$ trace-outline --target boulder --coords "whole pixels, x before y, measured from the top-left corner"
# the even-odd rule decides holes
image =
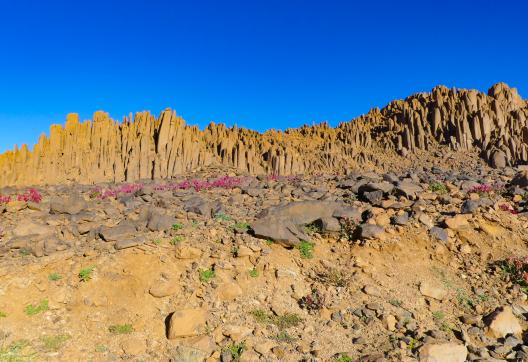
[[[50,214],[65,214],[74,215],[78,214],[82,211],[87,207],[87,203],[80,195],[74,195],[69,197],[52,197],[50,200]]]
[[[355,220],[361,218],[361,213],[355,208],[340,203],[328,201],[302,201],[300,202],[295,202],[282,206],[269,208],[257,215],[257,219],[251,226],[252,232],[256,237],[268,239],[275,241],[289,247],[295,246],[302,240],[310,240],[309,236],[304,233],[303,226],[317,221],[321,221],[322,226],[330,226],[332,230],[322,230],[325,231],[333,231],[336,227],[335,223],[328,221],[332,218],[349,218]]]
[[[518,320],[513,313],[510,306],[498,307],[493,313],[492,313],[484,319],[486,324],[487,328],[486,334],[490,337],[495,338],[503,338],[510,334],[514,335],[518,337],[522,335],[523,330]]]
[[[518,186],[523,188],[528,187],[528,170],[522,170],[517,173],[512,179],[510,183],[511,185]]]

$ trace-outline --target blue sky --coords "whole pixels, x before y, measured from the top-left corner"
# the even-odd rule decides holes
[[[157,114],[166,107],[171,107],[189,123],[203,127],[211,121],[233,124],[259,130],[294,127],[307,123],[327,121],[334,125],[367,112],[374,106],[384,107],[391,99],[403,98],[415,92],[426,91],[439,84],[486,91],[493,83],[504,81],[518,88],[521,95],[528,98],[528,30],[526,26],[527,2],[522,0],[504,2],[483,0],[409,1],[311,1],[307,0],[223,1],[135,1],[53,1],[0,0],[0,152],[22,143],[33,144],[42,132],[47,132],[51,123],[63,123],[68,112],[78,112],[82,119],[90,119],[95,110],[106,110],[115,120],[135,111],[149,110]]]

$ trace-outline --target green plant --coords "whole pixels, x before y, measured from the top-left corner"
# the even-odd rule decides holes
[[[172,225],[172,230],[176,230],[175,231],[183,229],[184,225],[181,223],[176,223]]]
[[[335,361],[336,362],[353,362],[353,360],[349,355],[345,354],[341,354]]]
[[[281,331],[273,338],[279,342],[292,343],[295,341],[295,338],[285,331]]]
[[[302,322],[302,318],[296,314],[292,314],[288,313],[281,316],[276,315],[267,313],[261,309],[255,309],[251,313],[257,323],[266,324],[271,324],[277,326],[281,330],[296,326]]]
[[[199,271],[199,277],[200,281],[204,283],[208,283],[215,277],[215,273],[214,270],[210,269],[203,269]]]
[[[219,221],[229,221],[233,219],[228,215],[222,212],[218,212],[220,213],[215,214],[215,219]]]
[[[184,240],[184,237],[179,235],[178,235],[176,236],[175,236],[171,239],[170,244],[172,245],[176,245]]]
[[[450,324],[444,321],[444,322],[441,323],[440,330],[445,332],[447,333],[451,332],[453,328],[452,328]]]
[[[5,312],[1,311],[0,312],[0,318],[6,318],[7,316],[7,314]]]
[[[446,185],[440,182],[436,181],[437,182],[432,182],[429,187],[431,191],[440,194],[444,194],[448,192]]]
[[[62,276],[60,274],[56,273],[52,273],[48,275],[48,280],[51,281],[58,281],[62,279]]]
[[[303,297],[299,300],[299,306],[304,309],[308,310],[310,312],[315,312],[320,310],[324,307],[325,299],[323,295],[316,289],[312,289],[311,293]]]
[[[298,246],[301,258],[305,259],[309,259],[313,258],[314,244],[304,240],[301,240],[301,241]]]
[[[273,244],[273,240],[271,239],[266,239],[265,241],[268,246]]]
[[[238,344],[234,343],[225,347],[224,350],[225,351],[231,354],[231,361],[240,361],[240,358],[242,353],[246,348],[245,344],[246,343],[242,342]]]
[[[509,277],[510,280],[524,288],[528,287],[528,256],[523,257],[512,257],[505,260],[499,263],[499,265],[504,275]]]
[[[108,329],[110,333],[115,334],[121,335],[122,334],[129,334],[133,332],[134,330],[131,324],[123,324],[121,325],[111,325]]]
[[[250,228],[250,224],[246,222],[237,222],[233,227],[236,231],[241,232],[247,232]]]
[[[357,227],[356,223],[353,219],[349,218],[343,218],[340,223],[341,229],[340,233],[341,237],[349,241],[353,241],[354,240]]]
[[[331,268],[331,269],[321,272],[316,275],[316,279],[321,283],[334,286],[334,287],[343,288],[347,287],[350,283],[351,277],[348,273],[342,270]]]
[[[60,335],[50,336],[45,336],[41,337],[41,340],[44,345],[44,348],[49,351],[56,351],[60,349],[65,342],[71,338],[71,336],[66,334],[58,334]]]
[[[47,299],[44,299],[37,305],[30,304],[25,307],[24,311],[26,315],[31,316],[47,311],[49,308],[49,304]]]
[[[103,353],[107,351],[108,351],[108,347],[104,345],[98,345],[95,347],[95,351],[99,353]]]
[[[238,246],[234,245],[231,250],[231,253],[233,257],[237,257],[238,256],[239,248]]]
[[[259,272],[258,271],[255,267],[249,271],[249,273],[250,277],[255,278],[259,276]]]
[[[317,233],[322,233],[322,229],[320,225],[318,223],[314,222],[304,226],[304,231],[307,235],[311,236]]]
[[[432,313],[433,318],[438,321],[443,320],[445,316],[444,312],[440,311],[436,311]]]
[[[476,304],[467,294],[466,291],[460,288],[457,288],[456,291],[457,296],[457,300],[460,305],[464,307],[468,307],[473,308],[477,305]]]
[[[25,340],[21,340],[14,342],[7,347],[0,346],[0,362],[29,362],[34,360],[33,358],[36,353],[32,353],[25,351],[30,345],[29,341]]]
[[[410,350],[414,350],[417,346],[419,341],[416,339],[412,337],[411,337],[408,345],[408,349]]]
[[[31,250],[26,248],[21,248],[20,250],[19,248],[19,253],[23,256],[27,256],[31,255]]]
[[[78,276],[81,282],[87,282],[92,279],[92,274],[95,269],[95,266],[89,266],[91,267],[84,268],[80,270]]]
[[[401,300],[396,299],[392,299],[388,301],[390,302],[389,303],[394,306],[397,307],[401,307],[403,303]]]

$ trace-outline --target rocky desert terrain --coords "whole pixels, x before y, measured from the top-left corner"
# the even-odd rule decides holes
[[[144,112],[119,123],[98,112],[92,122],[80,123],[75,115],[69,115],[65,128],[53,125],[49,139],[43,136],[31,152],[27,147],[0,155],[0,361],[417,361],[528,361],[528,166],[528,105],[512,88],[500,83],[486,93],[437,87],[431,93],[417,94],[334,128],[324,125],[263,133],[211,124],[204,132],[186,125],[169,110],[156,119]]]

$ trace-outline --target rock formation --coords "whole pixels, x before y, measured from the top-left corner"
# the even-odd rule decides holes
[[[440,148],[476,152],[494,168],[528,162],[528,103],[519,96],[515,88],[499,83],[490,88],[487,95],[475,90],[449,89],[443,86],[435,87],[431,93],[418,93],[403,100],[393,101],[381,110],[373,109],[367,114],[333,128],[325,124],[281,131],[270,130],[262,134],[247,129],[211,124],[203,131],[194,126],[188,126],[174,111],[167,109],[157,118],[145,111],[126,117],[122,123],[112,120],[105,112],[96,112],[92,121],[80,122],[77,114],[68,115],[65,126],[52,125],[49,138],[43,135],[31,152],[26,145],[0,155],[0,186],[76,182],[85,183],[135,181],[140,179],[167,178],[205,166],[218,164],[232,167],[251,174],[276,174],[285,175],[301,173],[336,172],[341,173],[357,165],[394,165],[396,157],[403,163],[408,155]]]

